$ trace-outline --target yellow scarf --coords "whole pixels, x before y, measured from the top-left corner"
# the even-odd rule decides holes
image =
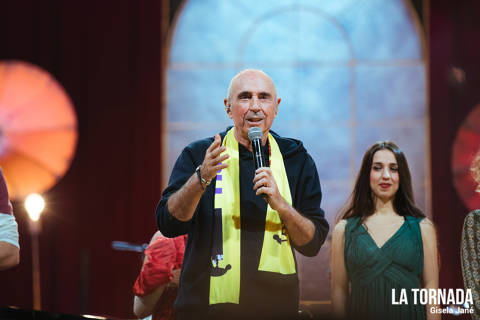
[[[218,172],[216,180],[214,206],[215,210],[214,217],[214,232],[212,252],[212,272],[210,280],[210,297],[209,304],[228,303],[239,304],[240,288],[240,253],[241,237],[240,202],[239,169],[239,156],[238,143],[234,134],[234,127],[225,136],[222,143],[230,157],[225,161],[229,167]],[[283,274],[296,274],[294,259],[289,237],[277,212],[268,205],[267,210],[263,246],[258,270]],[[281,152],[273,136],[269,133],[268,137],[271,153],[271,169],[280,193],[291,206],[292,200],[288,181]]]

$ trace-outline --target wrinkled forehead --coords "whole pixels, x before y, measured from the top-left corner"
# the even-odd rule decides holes
[[[274,84],[272,80],[268,75],[263,72],[259,70],[247,70],[236,75],[232,80],[229,89],[229,98],[236,96],[239,92],[265,93],[269,93],[272,97],[276,97],[276,89]]]

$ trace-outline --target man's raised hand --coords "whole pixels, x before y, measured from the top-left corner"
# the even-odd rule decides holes
[[[228,167],[229,164],[221,163],[230,157],[226,154],[221,155],[221,153],[225,151],[226,147],[221,145],[221,139],[219,134],[216,134],[213,142],[206,151],[205,157],[201,166],[200,173],[202,178],[206,180],[207,182],[214,178],[219,170],[223,169]]]

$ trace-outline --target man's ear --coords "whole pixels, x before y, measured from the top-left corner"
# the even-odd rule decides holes
[[[232,118],[231,111],[231,105],[229,103],[227,98],[224,99],[225,110],[229,118]]]
[[[279,107],[281,100],[281,98],[278,98],[277,100],[276,111],[275,109],[275,114],[278,114]]]

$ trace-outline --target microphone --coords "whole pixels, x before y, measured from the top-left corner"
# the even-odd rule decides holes
[[[261,141],[263,134],[260,128],[256,127],[252,127],[249,131],[248,133],[248,137],[249,139],[252,143],[252,152],[254,160],[255,170],[259,168],[264,167],[266,166],[265,161],[265,157],[264,157],[261,145]]]
[[[256,127],[252,127],[249,131],[248,133],[248,137],[249,139],[252,143],[252,152],[254,161],[255,169],[256,170],[262,167],[266,167],[266,163],[264,155],[262,150],[261,143],[262,136],[263,134],[260,128]],[[267,195],[265,194],[261,194],[262,198],[267,199]]]

